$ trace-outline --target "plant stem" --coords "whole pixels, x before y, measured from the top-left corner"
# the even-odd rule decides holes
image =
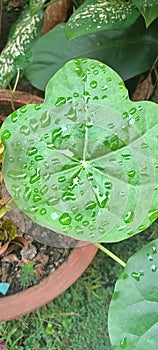
[[[126,263],[123,261],[117,256],[110,251],[99,243],[94,243],[95,247],[96,246],[101,250],[115,261],[121,265],[121,266],[125,268],[126,267]]]
[[[12,198],[11,200],[9,200],[7,204],[6,204],[1,208],[0,209],[0,218],[2,218],[5,214],[11,210],[15,209],[16,207],[16,205],[14,201],[13,200]]]
[[[21,69],[17,68],[17,74],[15,83],[12,91],[12,95],[13,95],[17,87],[18,82],[19,80],[20,74],[20,70]]]

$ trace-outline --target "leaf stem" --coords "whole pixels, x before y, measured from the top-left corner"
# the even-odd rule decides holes
[[[9,200],[7,204],[6,204],[1,208],[0,209],[0,218],[2,218],[5,214],[11,210],[15,209],[16,207],[16,205],[14,201],[13,200],[12,198],[11,200]]]
[[[126,263],[123,261],[117,256],[110,251],[99,243],[95,243],[93,244],[97,247],[110,257],[115,261],[121,265],[121,266],[125,268],[126,267]]]

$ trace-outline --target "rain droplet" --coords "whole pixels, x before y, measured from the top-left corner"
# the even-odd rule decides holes
[[[157,268],[155,264],[152,264],[151,266],[151,270],[152,272],[156,272],[157,270]]]
[[[85,227],[89,225],[89,221],[88,220],[84,220],[82,224],[84,225],[82,226],[86,226]]]
[[[59,221],[62,225],[70,225],[72,219],[70,215],[68,214],[70,213],[64,213],[60,216]]]
[[[124,220],[125,223],[129,223],[133,221],[134,217],[134,212],[130,211],[125,215]]]
[[[35,104],[37,105],[34,105],[35,110],[40,110],[41,109],[41,105],[39,104]]]
[[[79,234],[83,234],[84,232],[84,231],[80,226],[76,226],[75,229],[76,233]]]
[[[93,225],[90,225],[89,228],[90,231],[93,231],[97,228]]]
[[[93,174],[92,173],[88,173],[87,175],[87,179],[88,181],[92,181],[93,179]]]
[[[9,159],[8,159],[10,163],[14,162],[14,158],[13,157],[9,157]]]
[[[27,109],[27,108],[26,104],[24,107],[23,105],[20,109],[20,112],[23,113],[25,113]]]
[[[65,192],[62,197],[63,200],[66,201],[72,200],[73,201],[76,199],[76,195],[74,193],[70,192]]]
[[[62,175],[63,176],[59,176],[58,181],[58,182],[62,183],[62,182],[66,181],[66,177]]]
[[[87,203],[85,209],[87,210],[92,209],[96,207],[96,203],[93,201],[91,201]]]
[[[25,179],[27,176],[27,174],[22,171],[13,170],[9,170],[11,171],[8,171],[7,175],[12,179],[17,180]]]
[[[126,194],[125,192],[120,192],[120,196],[124,197]]]
[[[128,112],[124,112],[123,114],[122,112],[122,118],[124,119],[128,118]]]
[[[133,115],[134,114],[135,114],[137,110],[135,109],[137,108],[131,108],[129,111],[129,113]]]
[[[20,132],[20,133],[26,135],[24,136],[28,136],[30,134],[30,130],[28,126],[24,125],[22,127],[21,125]]]
[[[73,95],[73,97],[77,98],[79,95],[77,92],[74,92]]]
[[[38,120],[36,118],[32,118],[30,121],[30,126],[32,130],[32,131],[36,132],[38,128]]]
[[[66,102],[66,98],[64,97],[60,97],[56,100],[55,105],[57,106],[61,106],[65,104]]]
[[[158,214],[158,209],[153,209],[148,212],[148,217],[151,222],[153,222],[156,218],[157,220]]]
[[[138,272],[132,272],[131,275],[138,283],[143,275],[144,277],[144,273],[142,272],[136,273]]]
[[[39,179],[40,181],[40,168],[38,168],[34,171],[36,172],[30,177],[30,183],[32,184],[38,181]]]
[[[120,344],[121,349],[125,349],[127,346],[127,336],[126,338],[125,336],[121,339]]]
[[[97,81],[91,81],[90,84],[91,88],[96,88],[97,86]]]
[[[135,233],[133,229],[128,229],[127,231],[127,235],[131,236],[132,235]]]
[[[40,198],[39,194],[34,194],[33,199],[34,202],[37,202],[41,200],[41,196]]]
[[[45,215],[47,211],[46,210],[45,208],[42,208],[39,213],[41,214],[39,215]]]
[[[106,233],[105,232],[105,229],[102,227],[98,227],[98,231],[102,234]]]
[[[11,132],[8,130],[4,130],[3,133],[3,138],[6,139],[10,138],[11,136]]]
[[[106,181],[104,184],[105,188],[107,189],[111,189],[112,187],[112,183],[110,181]]]
[[[130,170],[128,173],[128,175],[130,178],[135,176],[136,174],[135,170]]]
[[[83,215],[80,213],[79,213],[75,216],[75,220],[79,222],[80,221],[83,219]]]
[[[18,116],[16,111],[12,113],[11,118],[11,119],[13,123],[17,121],[18,120]]]
[[[40,193],[43,195],[47,193],[48,191],[48,186],[47,185],[43,185],[40,190]]]
[[[154,245],[152,248],[152,252],[153,254],[157,254],[157,249]]]
[[[27,154],[29,156],[31,156],[37,153],[37,148],[36,147],[32,147],[28,149]]]
[[[114,129],[115,125],[114,123],[110,123],[106,126],[108,126],[108,128],[112,129],[113,127]]]
[[[149,147],[150,146],[146,143],[144,141],[141,145],[141,148],[144,149]]]
[[[93,98],[94,102],[95,100],[99,100],[99,97],[98,96],[94,96]]]
[[[154,260],[151,254],[147,254],[148,260],[149,261],[153,261]]]
[[[107,81],[110,82],[113,80],[109,77],[107,77]]]
[[[71,210],[74,214],[77,213],[78,209],[78,207],[74,206],[76,207],[72,207]]]
[[[15,200],[19,200],[20,199],[20,195],[21,189],[18,185],[14,185],[12,186],[12,190],[14,193],[14,198]]]
[[[27,186],[25,189],[24,196],[23,197],[25,201],[29,201],[29,200],[31,197],[32,192],[30,187]]]
[[[126,227],[126,225],[121,225],[118,227],[118,231],[121,231],[125,229]]]
[[[99,73],[99,71],[97,70],[95,70],[93,71],[94,75],[98,75]]]
[[[42,129],[43,128],[49,126],[51,122],[51,120],[50,116],[48,112],[46,112],[41,116],[40,120]]]
[[[35,155],[35,161],[39,161],[44,159],[45,158],[41,155],[37,155],[36,157]]]
[[[49,198],[48,198],[46,202],[48,206],[52,206],[58,204],[59,200],[59,198],[55,197],[51,197]]]
[[[121,154],[122,157],[126,160],[130,160],[131,158],[131,154],[127,153],[125,154]]]

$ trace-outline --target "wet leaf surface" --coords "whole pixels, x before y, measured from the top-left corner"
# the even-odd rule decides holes
[[[10,193],[19,207],[38,224],[45,226],[59,233],[83,240],[108,242],[121,240],[140,232],[150,225],[158,216],[157,204],[158,200],[157,188],[158,174],[157,156],[158,132],[158,106],[151,102],[131,102],[128,97],[128,93],[120,77],[109,67],[95,60],[79,59],[68,62],[50,81],[47,87],[44,105],[32,105],[24,106],[7,118],[2,127],[2,138],[5,148],[5,156],[3,170],[6,185]]]
[[[120,276],[116,284],[115,289],[109,311],[109,331],[113,349],[118,350],[124,349],[129,350],[137,349],[138,350],[156,350],[158,342],[158,295],[157,291],[158,287],[158,240],[155,240],[145,246],[130,258],[127,263],[126,267]]]

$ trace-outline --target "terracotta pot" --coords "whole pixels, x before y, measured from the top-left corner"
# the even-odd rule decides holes
[[[73,248],[67,260],[55,271],[48,277],[46,278],[38,284],[23,291],[11,296],[7,296],[0,299],[0,322],[18,318],[23,315],[29,313],[51,301],[61,294],[69,287],[79,278],[89,265],[96,254],[97,250],[96,246],[87,242],[86,241],[84,247],[82,242],[78,242],[75,248]],[[15,92],[14,97],[14,103],[19,107],[25,104],[32,103],[42,103],[43,99],[33,95],[21,92]],[[10,93],[6,90],[0,90],[0,101],[5,103],[10,102]]]

